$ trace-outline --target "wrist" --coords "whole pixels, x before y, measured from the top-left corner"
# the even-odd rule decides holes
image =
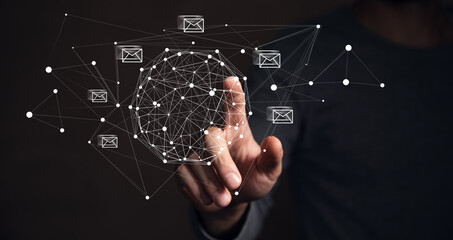
[[[199,212],[200,217],[203,225],[206,230],[210,234],[215,237],[224,238],[228,238],[236,236],[240,231],[245,220],[245,216],[248,209],[249,204],[250,203],[246,202],[226,207],[216,212]]]

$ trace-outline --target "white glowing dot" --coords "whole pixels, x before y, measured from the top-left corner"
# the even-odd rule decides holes
[[[227,144],[230,145],[233,143],[230,141],[228,141]]]
[[[209,166],[211,165],[211,162],[209,162],[205,163]]]
[[[239,79],[236,75],[234,78],[234,81],[239,81]]]
[[[114,45],[117,45],[119,43],[115,42],[114,41]]]
[[[145,197],[146,200],[149,200],[150,198],[147,194]]]
[[[64,128],[60,128],[60,132],[63,133],[65,132],[65,129]]]
[[[351,51],[352,50],[352,46],[348,44],[348,45],[345,46],[345,50],[347,51]]]
[[[33,117],[33,113],[30,111],[29,110],[26,114],[27,119],[28,118],[32,118]]]
[[[207,135],[209,134],[209,131],[208,130],[204,130],[204,134]]]
[[[157,102],[155,101],[153,101],[153,105],[157,105]]]
[[[69,14],[65,13],[65,17],[66,16]]]
[[[131,109],[133,108],[132,105],[129,105],[128,108]]]
[[[135,108],[137,112],[140,108],[138,107],[137,107]]]
[[[164,158],[163,163],[167,163],[167,160],[165,159]]]
[[[319,25],[316,25],[317,30],[318,29],[322,26],[318,24]]]
[[[247,79],[246,75],[245,77],[244,75],[243,80],[246,81]]]
[[[52,72],[52,68],[49,66],[45,68],[46,73],[51,73]]]
[[[383,84],[382,82],[380,85],[381,88],[384,88],[385,86],[384,82]]]
[[[172,141],[168,142],[171,144],[169,145],[173,145],[174,142]]]
[[[325,102],[324,98],[322,101],[323,102]]]
[[[348,86],[346,85],[350,85],[348,84],[350,83],[348,79],[344,79],[343,81],[343,85]]]
[[[153,69],[157,69],[155,68],[158,66],[154,65],[152,67]]]
[[[58,92],[57,88],[56,90],[55,88],[53,91],[54,94],[57,94]]]
[[[210,92],[209,90],[209,95],[212,96],[216,95],[215,94],[215,93],[212,89]]]
[[[137,133],[136,135],[135,133],[133,136],[134,139],[137,139],[138,137]]]
[[[228,24],[225,24],[225,27],[228,27]]]
[[[162,129],[164,132],[167,131],[167,127],[164,126]]]
[[[167,58],[164,58],[163,61],[167,61]]]
[[[241,135],[238,137],[243,138],[243,134],[239,134]]]
[[[309,85],[311,86],[315,83],[313,81],[309,81]]]
[[[273,84],[271,86],[271,90],[274,91],[278,90],[277,89],[277,85]]]
[[[259,48],[255,47],[255,51],[259,50],[257,49]]]
[[[177,69],[174,67],[172,67],[172,70],[175,71]]]
[[[91,142],[92,141],[88,140],[88,144],[91,144]]]
[[[119,102],[118,104],[117,102],[116,107],[119,108],[120,106]]]
[[[169,50],[169,48],[165,48],[165,52],[168,52]]]
[[[194,86],[193,82],[192,84],[191,82],[189,85],[190,88],[193,88]]]
[[[235,190],[234,195],[238,196],[240,194],[238,193],[240,192],[236,191]]]
[[[195,41],[192,41],[192,45],[196,44],[195,43]]]
[[[183,53],[179,52],[178,51],[177,56],[181,56],[182,54]]]
[[[225,65],[224,62],[221,62],[220,65],[223,66]]]
[[[139,89],[143,89],[143,87],[141,86],[139,86]]]
[[[249,116],[253,115],[253,112],[251,111],[249,111]]]
[[[212,57],[211,53],[210,55],[209,53],[208,58],[211,59]]]
[[[117,84],[119,85],[120,83],[118,80]]]
[[[240,51],[243,55],[245,53],[245,49],[241,49]]]
[[[190,54],[194,54],[193,50],[192,52],[191,50]]]
[[[163,152],[162,155],[165,156],[166,156],[166,152]]]
[[[263,152],[266,152],[268,150],[264,149],[263,148]]]
[[[101,122],[105,122],[105,118],[103,116],[100,120]]]
[[[219,50],[217,49],[216,48],[215,53],[219,53]]]
[[[141,68],[139,69],[141,73],[142,72],[144,71],[144,68]]]
[[[96,61],[92,61],[91,63],[94,67],[96,65]]]
[[[184,100],[186,98],[183,96],[181,96],[181,99]]]

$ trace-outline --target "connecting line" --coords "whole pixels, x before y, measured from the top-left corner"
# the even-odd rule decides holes
[[[63,19],[60,29],[57,35],[57,37],[53,46],[52,49],[51,56],[54,52],[59,39],[61,33],[63,29],[64,23],[65,25],[66,15]]]
[[[33,119],[39,120],[38,121],[43,123],[47,125],[57,129],[57,130],[60,129],[60,128],[51,124],[39,119],[35,117]]]
[[[59,95],[55,94],[57,105],[57,107],[59,115],[60,122],[62,129],[63,127],[63,123],[61,113],[60,106],[58,98],[58,96]]]
[[[84,66],[85,66],[89,65],[87,63],[83,63],[78,65],[67,66],[55,68],[52,69],[55,70],[60,70],[64,69],[73,68]]]
[[[31,111],[33,112],[37,109],[45,102],[53,95],[55,94],[53,93],[52,93],[46,98]]]
[[[258,46],[260,48],[264,46],[269,45],[276,42],[281,41],[285,39],[289,38],[302,33],[311,29],[311,28],[306,28],[308,29],[304,29],[293,33],[280,38],[274,40],[265,44]],[[314,25],[312,28],[315,28]]]
[[[137,160],[137,159],[135,151],[133,144],[131,140],[130,134],[127,134],[131,147],[133,153],[134,159],[135,157],[137,169],[140,177],[145,194],[147,194],[146,186],[145,185],[141,171],[139,164]],[[124,110],[120,109],[121,113],[122,116],[124,121],[126,121],[124,115],[123,111]],[[126,129],[129,133],[129,130],[126,123],[125,124]]]
[[[368,65],[364,65],[366,64],[360,59],[358,55],[356,55],[356,54],[352,49],[352,52],[354,55],[360,62],[368,71],[375,79],[377,81],[379,82],[377,83],[381,83],[371,70],[366,66]]]
[[[39,114],[35,114],[32,116],[48,117],[60,118],[65,119],[82,120],[95,121],[99,121],[99,119],[93,119],[85,118],[75,117],[63,116],[59,115],[61,116],[51,115]]]
[[[91,146],[102,156],[124,177],[139,191],[142,195],[146,195],[146,193],[131,180],[126,174],[122,171],[111,161],[100,151],[93,145]]]
[[[349,52],[346,52],[346,60],[345,69],[346,67],[345,72],[345,79],[348,79],[348,68],[349,56]]]
[[[80,19],[97,23],[106,25],[111,26],[128,30],[142,33],[151,35],[155,35],[155,34],[148,32],[140,30],[134,29],[127,27],[114,24],[109,23],[96,20],[91,19],[78,16],[70,14],[68,14],[66,15],[75,18]]]
[[[83,100],[70,88],[56,75],[52,72],[52,75],[62,84],[77,98],[87,107],[99,118],[101,117],[98,115],[97,114],[94,110],[90,108],[91,107],[87,105],[84,100]]]

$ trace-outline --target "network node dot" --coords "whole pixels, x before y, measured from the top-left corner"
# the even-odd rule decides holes
[[[351,51],[352,50],[352,46],[348,44],[348,45],[345,46],[345,50],[347,51]]]
[[[178,51],[177,56],[181,56],[182,54],[183,53],[179,52]]]
[[[234,81],[239,81],[239,79],[236,75],[234,78]]]
[[[69,14],[66,13],[63,15],[67,16]]]
[[[239,194],[238,190],[237,192],[236,190],[234,193],[235,196],[238,196]]]
[[[177,69],[174,67],[172,67],[172,70],[175,71]]]
[[[144,71],[144,68],[141,68],[139,69],[141,73],[142,72]]]
[[[220,62],[220,65],[223,66],[225,65],[224,62]]]
[[[192,84],[191,82],[189,85],[190,88],[193,88],[194,86],[193,82]]]
[[[243,55],[245,53],[245,49],[241,49],[240,51]]]
[[[135,133],[133,136],[134,139],[137,139],[138,137],[137,133],[136,135]]]
[[[254,48],[256,52],[258,49],[257,47]]]
[[[277,89],[277,85],[273,84],[271,86],[271,90],[274,91],[278,90]]]
[[[133,108],[132,105],[129,105],[128,108],[131,109]]]
[[[264,149],[261,151],[265,152],[268,150]]]
[[[212,96],[216,95],[215,94],[215,93],[212,89],[210,92],[209,90],[209,95]]]
[[[86,141],[89,143],[87,144],[91,144],[91,141],[90,140]]]
[[[147,194],[145,197],[146,200],[149,200],[150,198]]]
[[[209,54],[208,57],[208,59],[211,59],[212,57],[213,56]]]
[[[192,41],[192,45],[196,44],[195,43],[195,41]]]
[[[383,88],[385,87],[385,84],[384,83],[380,83],[380,87]]]
[[[211,162],[209,162],[205,163],[209,166],[211,165]]]
[[[167,131],[167,127],[164,126],[162,129],[164,132]]]
[[[30,111],[29,110],[26,114],[27,119],[28,118],[32,118],[33,117],[33,113]]]
[[[165,158],[163,161],[164,164],[168,162],[167,161]]]
[[[204,130],[204,134],[207,135],[209,134],[209,131],[208,130]]]
[[[315,83],[313,81],[309,81],[309,85],[311,86]]]
[[[253,112],[251,111],[249,111],[249,116],[253,115]]]
[[[114,45],[117,45],[119,43],[115,42],[114,41]]]
[[[121,83],[118,81],[117,84],[118,85]]]
[[[52,68],[49,66],[45,68],[46,73],[51,73],[52,72]]]
[[[316,28],[318,29],[322,26],[319,24],[315,26],[317,27]]]
[[[165,52],[168,52],[169,50],[169,48],[165,48]]]
[[[94,67],[96,65],[96,61],[92,61],[91,63]]]
[[[184,100],[186,98],[183,96],[181,96],[181,100]]]
[[[58,92],[58,89],[54,89],[53,92],[55,94],[59,93]]]
[[[348,79],[344,79],[343,81],[343,85],[348,86],[346,85],[350,85],[348,84],[350,83]]]
[[[228,24],[225,24],[225,27],[228,27]]]
[[[65,132],[65,129],[64,128],[60,128],[60,132],[63,133]]]
[[[322,98],[322,102],[325,102],[324,98],[323,100]]]
[[[105,122],[105,118],[103,116],[100,120],[101,122]]]
[[[238,137],[243,138],[243,134],[239,134],[241,135]]]

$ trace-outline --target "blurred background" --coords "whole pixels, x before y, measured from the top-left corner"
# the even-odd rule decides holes
[[[68,131],[63,134],[37,121],[26,119],[25,113],[39,104],[56,87],[65,88],[44,72],[47,65],[64,65],[68,56],[74,59],[70,46],[136,38],[142,35],[117,28],[70,19],[66,23],[54,53],[52,50],[64,17],[66,13],[154,33],[161,33],[163,27],[175,27],[177,16],[183,14],[200,14],[209,20],[209,24],[290,24],[305,20],[311,25],[310,18],[351,2],[330,0],[248,1],[177,1],[173,0],[157,1],[130,0],[126,1],[56,1],[4,2],[1,7],[3,28],[2,44],[4,53],[1,66],[2,74],[2,92],[3,118],[1,171],[0,180],[0,239],[197,239],[191,228],[190,206],[171,180],[154,195],[148,202],[107,162],[86,144],[86,137],[97,124],[80,121],[66,121]],[[293,203],[287,190],[287,176],[283,174],[276,195],[276,201],[287,203],[273,208],[268,218],[260,239],[274,239],[277,234],[281,240],[298,238],[295,228],[297,224],[292,209]],[[143,166],[145,181],[150,193],[158,188],[171,174],[165,170]],[[154,155],[144,148],[138,150],[137,155],[142,159],[152,159],[157,165],[161,164]],[[75,100],[61,96],[60,105],[69,105]],[[52,105],[43,111],[54,111],[56,107]],[[73,108],[69,112],[76,113],[81,109]],[[126,163],[123,168],[134,166]]]

